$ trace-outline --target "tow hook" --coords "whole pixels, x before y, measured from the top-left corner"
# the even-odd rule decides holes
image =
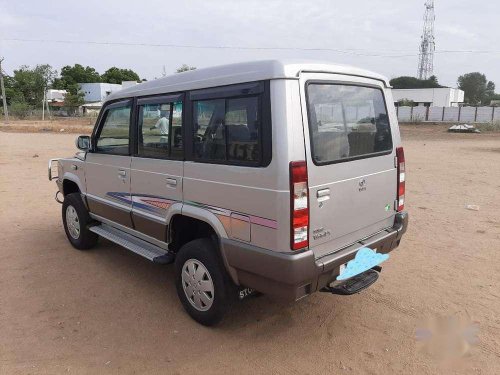
[[[328,292],[333,294],[342,295],[352,295],[357,293],[367,288],[377,281],[380,273],[382,269],[380,266],[373,267],[373,268],[342,282],[333,282],[326,286],[319,291],[324,292]]]
[[[64,198],[62,201],[59,197],[59,193],[60,194],[62,193],[59,191],[57,191],[55,195],[55,198],[56,202],[60,203],[58,204],[63,204]]]

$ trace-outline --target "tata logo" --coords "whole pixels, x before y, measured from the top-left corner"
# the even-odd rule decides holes
[[[359,192],[365,191],[366,190],[366,186],[367,184],[365,179],[363,177],[361,180],[360,179],[358,184],[359,186]]]

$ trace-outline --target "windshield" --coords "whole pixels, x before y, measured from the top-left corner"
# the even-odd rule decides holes
[[[309,83],[307,87],[307,101],[312,153],[313,159],[316,164],[326,164],[354,158],[373,156],[392,150],[392,140],[389,121],[382,90],[377,88],[359,86],[323,83]]]

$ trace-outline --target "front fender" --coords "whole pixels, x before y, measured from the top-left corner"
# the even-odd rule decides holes
[[[76,184],[82,194],[86,195],[85,172],[84,163],[81,159],[73,158],[71,159],[60,159],[59,162],[62,168],[62,172],[61,182],[70,181]]]
[[[74,182],[78,187],[80,191],[82,194],[86,194],[85,184],[80,180],[79,176],[72,173],[66,172],[63,176],[63,183],[65,180]]]

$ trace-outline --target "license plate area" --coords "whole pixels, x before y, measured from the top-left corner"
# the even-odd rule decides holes
[[[380,264],[389,258],[389,254],[381,254],[376,252],[376,249],[372,249],[365,247],[357,250],[355,257],[348,262],[340,265],[339,270],[339,274],[336,279],[337,281],[346,280],[362,273]]]

